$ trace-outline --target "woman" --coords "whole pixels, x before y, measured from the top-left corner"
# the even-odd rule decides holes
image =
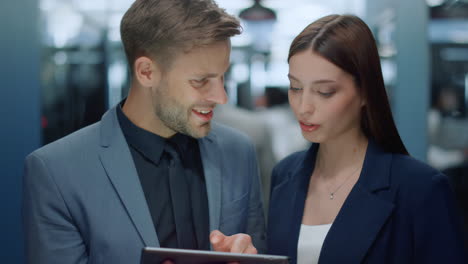
[[[288,57],[290,82],[289,101],[301,128],[303,136],[313,143],[309,150],[293,154],[281,161],[273,170],[268,229],[269,254],[289,255],[293,263],[465,263],[462,241],[461,223],[456,212],[454,199],[445,176],[428,166],[410,157],[395,127],[383,81],[377,49],[371,31],[361,19],[348,15],[332,15],[319,19],[308,26],[293,40]]]

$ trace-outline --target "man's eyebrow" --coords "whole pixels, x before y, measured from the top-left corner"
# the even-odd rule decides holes
[[[218,74],[214,73],[210,73],[206,74],[197,74],[195,75],[199,78],[205,79],[203,78],[213,78],[218,76]]]

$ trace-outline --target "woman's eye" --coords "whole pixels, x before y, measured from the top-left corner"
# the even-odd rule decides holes
[[[298,92],[302,90],[302,88],[292,87],[290,87],[289,90],[293,92]]]
[[[318,91],[318,93],[322,96],[327,98],[332,96],[335,92],[334,91],[330,92],[322,92]]]

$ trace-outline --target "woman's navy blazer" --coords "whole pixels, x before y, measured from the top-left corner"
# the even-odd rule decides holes
[[[453,264],[468,263],[464,250],[461,223],[453,193],[448,183],[447,177],[429,166],[407,155],[387,153],[370,140],[360,177],[345,201],[326,237],[320,254],[319,263],[448,263]],[[296,263],[299,232],[311,173],[314,167],[318,144],[313,144],[308,151],[299,152],[291,155],[280,162],[273,171],[268,224],[268,250],[270,254],[285,255],[291,257],[291,264]]]

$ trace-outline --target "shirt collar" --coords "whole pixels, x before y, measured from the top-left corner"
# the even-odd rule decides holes
[[[170,138],[166,139],[158,135],[143,129],[135,125],[124,113],[122,109],[125,99],[117,106],[117,112],[118,120],[127,141],[127,143],[133,147],[144,156],[155,164],[159,164],[162,155],[166,144],[171,144],[176,146],[179,155],[184,165],[187,165],[189,160],[190,155],[195,149],[197,143],[196,139],[183,134],[177,133]]]

